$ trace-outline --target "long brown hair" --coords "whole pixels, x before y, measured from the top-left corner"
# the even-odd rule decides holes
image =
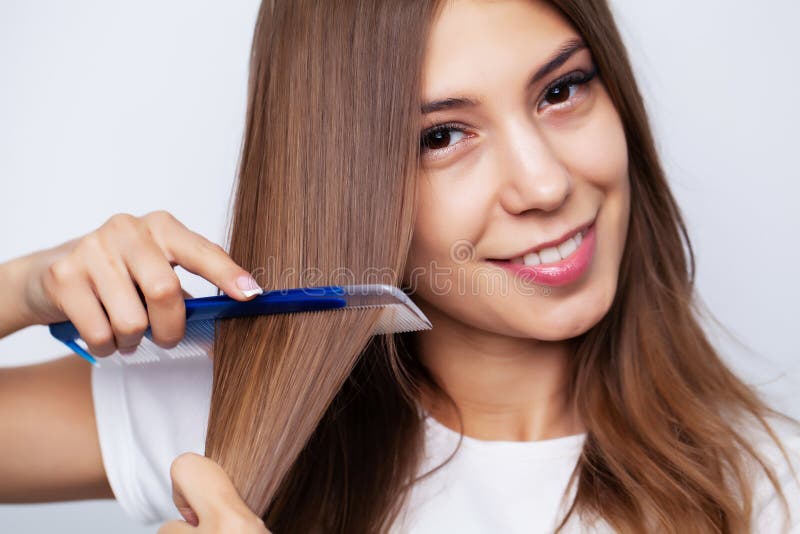
[[[766,419],[777,415],[724,365],[699,324],[694,291],[694,256],[680,211],[667,186],[627,54],[605,0],[551,1],[585,38],[624,126],[630,158],[631,215],[617,293],[609,313],[595,326],[573,340],[571,394],[588,434],[571,482],[576,495],[562,526],[573,516],[602,518],[619,532],[638,533],[646,531],[743,533],[749,530],[752,492],[743,461],[755,458],[779,492],[779,484],[770,467],[761,460],[742,425],[755,420],[779,444]],[[363,273],[381,273],[380,282],[400,285],[412,232],[419,150],[421,70],[428,31],[442,5],[442,1],[350,0],[264,0],[258,15],[252,49],[246,128],[229,236],[231,256],[268,288],[368,282]],[[247,503],[276,532],[384,532],[394,520],[416,478],[424,436],[418,408],[419,385],[437,386],[414,355],[414,334],[369,336],[376,312],[361,310],[232,319],[220,322],[214,349],[214,378],[205,454],[222,464]]]

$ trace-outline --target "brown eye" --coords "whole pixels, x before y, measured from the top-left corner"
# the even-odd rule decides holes
[[[420,145],[423,150],[440,150],[450,147],[451,143],[455,143],[465,136],[463,131],[453,126],[443,125],[431,129],[421,135]]]
[[[423,137],[423,141],[422,143],[423,147],[434,150],[449,146],[450,138],[450,133],[445,129],[440,129],[429,133]]]
[[[562,105],[575,99],[575,95],[596,76],[598,67],[594,66],[589,73],[578,71],[569,74],[556,81],[545,90],[539,105],[539,109],[548,105]],[[568,105],[563,105],[562,108],[570,107]]]
[[[546,99],[552,104],[558,104],[567,101],[570,97],[570,88],[576,84],[573,83],[563,83],[551,88],[546,95]]]

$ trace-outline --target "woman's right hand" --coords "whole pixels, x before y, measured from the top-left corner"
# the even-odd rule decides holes
[[[172,348],[183,338],[185,329],[185,294],[173,266],[178,265],[206,279],[223,290],[226,295],[238,300],[248,300],[262,291],[248,272],[234,262],[223,248],[189,229],[167,211],[155,211],[139,217],[128,214],[114,214],[98,229],[51,249],[37,253],[24,277],[26,313],[34,325],[69,320],[73,323],[93,355],[108,356],[117,350],[129,352],[135,349],[149,325],[151,329],[153,341],[164,348]]]

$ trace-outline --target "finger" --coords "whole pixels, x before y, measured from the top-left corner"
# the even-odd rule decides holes
[[[174,520],[166,523],[161,526],[158,530],[156,534],[190,534],[198,532],[193,526],[183,521],[179,520]]]
[[[191,509],[200,522],[220,513],[224,508],[239,513],[249,510],[239,496],[232,482],[222,468],[214,461],[201,455],[193,453],[183,453],[172,462],[170,473],[173,483],[173,501],[179,510]]]
[[[263,291],[252,275],[233,261],[222,247],[189,229],[169,214],[160,214],[151,220],[156,229],[151,233],[158,244],[167,255],[170,261],[179,264],[188,271],[198,275],[218,286],[229,296],[238,300],[248,300]]]
[[[173,480],[173,490],[172,495],[173,501],[180,514],[189,525],[195,526],[199,526],[199,518],[197,514],[193,509],[187,498],[183,494],[183,486],[179,486],[178,483]],[[204,513],[204,519],[206,517]]]
[[[146,302],[146,311],[150,324],[152,340],[157,344],[165,348],[173,348],[185,335],[186,310],[180,280],[162,251],[149,236],[135,240],[135,246],[120,251],[131,276],[136,282]]]
[[[88,351],[95,356],[102,357],[112,354],[116,349],[113,333],[109,320],[88,279],[84,273],[71,273],[65,272],[66,267],[54,266],[54,273],[50,274],[58,284],[59,300],[59,305],[64,313],[71,321],[87,345]]]
[[[113,249],[98,243],[86,243],[92,249],[86,254],[91,254],[91,261],[86,261],[88,271],[96,292],[107,312],[116,342],[116,346],[123,351],[128,351],[135,348],[139,343],[148,325],[148,316],[143,304],[139,297],[127,268],[123,260]]]
[[[136,351],[137,347],[128,348],[118,349],[122,355],[127,355],[132,354]],[[189,293],[183,289],[181,289],[182,295],[184,299],[189,299],[194,297]],[[145,301],[145,296],[137,286],[136,288],[138,296],[139,296],[140,300]]]

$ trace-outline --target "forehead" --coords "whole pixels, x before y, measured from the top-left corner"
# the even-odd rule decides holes
[[[423,101],[429,101],[483,86],[490,81],[514,82],[508,76],[518,75],[521,80],[527,78],[532,70],[547,58],[567,39],[580,36],[557,9],[546,2],[534,0],[446,0],[440,14],[433,23],[426,48],[423,70]]]

